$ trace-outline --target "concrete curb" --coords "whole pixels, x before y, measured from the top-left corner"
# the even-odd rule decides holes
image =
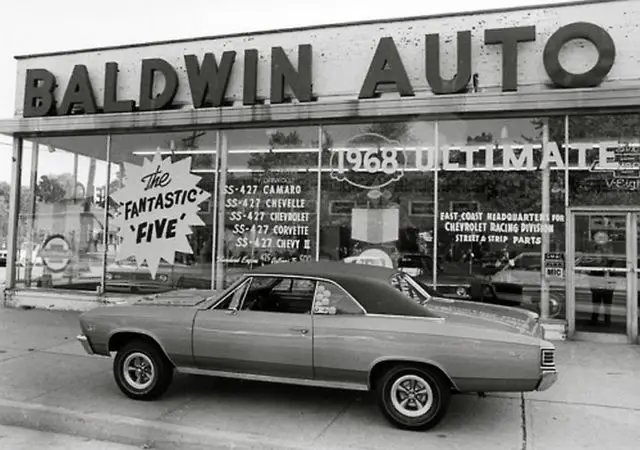
[[[124,416],[101,413],[84,413],[57,407],[0,399],[0,424],[65,434],[137,446],[147,449],[170,450],[184,449],[193,450],[221,450],[225,449],[244,450],[304,450],[326,448],[314,445],[310,442],[293,443],[261,436],[198,428]]]

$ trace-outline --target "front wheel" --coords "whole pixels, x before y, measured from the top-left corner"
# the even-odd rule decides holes
[[[378,386],[377,392],[379,404],[384,415],[392,424],[399,428],[416,431],[428,430],[438,424],[444,416],[450,402],[451,394],[447,380],[441,375],[435,371],[416,366],[402,365],[391,369],[383,376]]]
[[[156,347],[145,341],[135,341],[125,345],[118,351],[114,360],[113,368],[115,381],[122,392],[130,398],[137,400],[152,400],[160,396],[168,389],[173,377],[173,367],[163,353]]]

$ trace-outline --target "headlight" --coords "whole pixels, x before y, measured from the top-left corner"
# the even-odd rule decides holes
[[[157,278],[160,282],[164,283],[168,282],[169,278],[166,274],[161,274],[160,276],[159,274]]]
[[[467,296],[467,290],[466,288],[461,286],[462,287],[457,287],[456,291],[456,295],[463,297]]]
[[[105,279],[108,280],[112,280],[113,278],[113,274],[109,272],[105,274]]]

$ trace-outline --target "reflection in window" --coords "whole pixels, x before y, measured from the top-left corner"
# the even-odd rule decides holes
[[[242,310],[278,313],[310,314],[313,301],[313,297],[315,288],[315,282],[310,282],[307,280],[292,280],[288,278],[276,278],[254,277],[242,305]]]
[[[542,280],[541,257],[545,240],[549,243],[546,252],[564,252],[565,230],[564,154],[561,150],[564,142],[564,124],[562,119],[523,118],[515,119],[452,121],[439,121],[439,134],[443,167],[438,179],[440,213],[438,219],[438,253],[443,267],[438,272],[438,288],[449,296],[455,296],[458,291],[468,293],[475,300],[492,301],[494,289],[499,299],[511,299],[515,296],[539,295]],[[452,147],[465,154],[465,161],[448,161]],[[544,142],[544,123],[549,122],[549,142]],[[550,289],[563,295],[564,286],[557,283]],[[549,178],[549,191],[543,192],[543,177]],[[545,202],[548,202],[548,218],[542,215]],[[470,285],[469,289],[460,289],[464,284]],[[488,288],[488,281],[494,286]]]
[[[432,122],[411,122],[390,122],[359,125],[340,125],[323,127],[324,137],[321,209],[320,245],[319,254],[320,259],[344,261],[348,263],[371,264],[397,268],[402,257],[424,258],[427,264],[422,276],[430,283],[432,279],[434,216],[434,159],[435,127]]]
[[[362,309],[343,288],[328,282],[318,282],[317,288],[314,301],[314,314],[331,315],[361,315],[365,313]]]
[[[228,170],[222,175],[221,202],[224,206],[224,214],[221,218],[223,238],[219,242],[217,271],[220,275],[220,284],[227,286],[248,269],[281,262],[314,260],[316,256],[317,197],[319,140],[317,127],[238,130],[225,131],[228,148]]]
[[[109,250],[108,257],[106,292],[155,293],[188,288],[211,289],[213,250],[213,196],[207,199],[198,205],[197,218],[200,224],[191,224],[188,234],[184,235],[184,229],[180,229],[181,234],[175,240],[160,238],[157,232],[167,225],[157,225],[153,244],[172,251],[173,261],[168,261],[169,255],[165,252],[159,252],[164,258],[160,260],[155,279],[151,274],[148,260],[139,265],[135,257],[127,256],[121,240],[117,239]],[[115,194],[125,186],[127,164],[138,166],[150,163],[158,152],[163,160],[173,163],[189,160],[187,168],[199,179],[190,180],[195,186],[179,184],[184,180],[172,180],[163,193],[167,194],[178,188],[197,188],[213,195],[215,182],[215,155],[217,143],[216,131],[184,131],[179,132],[133,134],[113,136],[111,153],[113,162],[118,169],[112,170],[111,195]],[[174,205],[164,210],[162,218],[180,220],[182,212],[175,204],[164,201],[166,205]],[[126,212],[124,208],[112,201],[112,216],[116,217]],[[109,231],[117,236],[120,230],[112,223]],[[148,220],[141,215],[136,225]],[[144,189],[140,188],[140,198],[144,196]],[[184,244],[177,245],[178,240]]]
[[[571,206],[620,205],[638,205],[637,195],[640,190],[640,114],[609,114],[569,116],[570,165],[573,169],[569,176],[569,201]]]
[[[540,253],[523,253],[514,258],[510,264],[508,268],[511,270],[523,270],[534,271],[541,272],[541,257]]]
[[[106,138],[102,136],[76,136],[72,137],[46,138],[24,142],[23,183],[20,195],[20,209],[18,224],[16,266],[17,286],[96,291],[101,282],[105,227],[104,218],[105,198],[101,193],[106,185]],[[112,243],[115,237],[109,232],[108,243]]]

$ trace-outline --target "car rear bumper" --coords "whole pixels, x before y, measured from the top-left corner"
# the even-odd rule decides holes
[[[543,373],[537,387],[536,386],[536,391],[544,391],[548,389],[555,384],[558,378],[558,373],[555,371],[552,372],[550,371],[548,372],[543,372]]]
[[[78,334],[77,339],[80,343],[87,354],[91,355],[95,354],[87,337],[83,335],[79,335]]]

